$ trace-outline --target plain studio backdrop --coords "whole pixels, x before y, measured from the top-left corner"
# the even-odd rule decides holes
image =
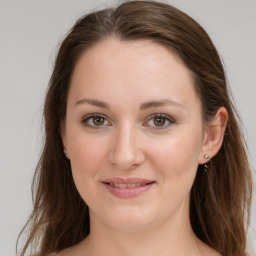
[[[46,0],[42,1],[28,0],[0,0],[0,153],[0,256],[10,256],[15,255],[15,245],[18,234],[27,219],[32,208],[31,192],[30,188],[33,174],[39,155],[42,143],[42,117],[43,99],[53,65],[53,61],[59,44],[78,17],[89,11],[109,6],[118,1],[94,0]],[[166,2],[172,4],[189,14],[203,26],[212,38],[222,58],[236,105],[243,121],[250,154],[251,163],[254,168],[254,181],[256,176],[255,172],[256,160],[256,71],[256,0],[171,0]],[[252,219],[249,231],[250,249],[252,255],[256,255],[256,201],[254,196],[252,210]]]

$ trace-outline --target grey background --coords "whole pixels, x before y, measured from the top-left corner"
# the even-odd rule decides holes
[[[94,0],[46,0],[42,1],[30,0],[0,0],[0,256],[15,255],[15,244],[18,233],[24,224],[32,208],[30,185],[41,147],[42,127],[41,117],[44,93],[50,76],[57,47],[59,43],[73,23],[86,11],[106,7],[118,1]],[[256,28],[256,0],[171,0],[166,2],[170,3],[184,11],[197,20],[206,30],[210,35],[223,59],[228,78],[236,104],[243,121],[249,148],[251,163],[255,170],[256,162],[256,140],[255,136],[256,126]],[[250,248],[252,255],[256,255],[256,205],[254,196],[251,226],[249,230]],[[254,170],[254,180],[256,175]]]

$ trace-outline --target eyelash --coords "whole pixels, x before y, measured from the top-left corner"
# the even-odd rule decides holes
[[[169,127],[170,125],[175,123],[175,120],[169,116],[165,114],[161,113],[155,113],[157,114],[153,114],[148,117],[147,120],[143,125],[144,126],[154,127],[156,129],[163,129]],[[104,126],[111,126],[111,125],[107,120],[107,119],[104,115],[100,114],[91,114],[84,117],[81,122],[84,126],[94,129],[99,129],[103,127]],[[154,119],[163,119],[164,121],[164,125],[160,126],[154,125],[150,125],[148,124],[152,119],[154,123]],[[98,118],[103,119],[103,124],[98,126],[94,124],[89,124],[89,121],[93,121],[93,119],[95,119]],[[166,125],[166,120],[169,123],[167,124]],[[109,124],[104,124],[107,122]]]
[[[170,125],[175,123],[175,120],[169,116],[165,114],[161,113],[156,113],[158,114],[154,114],[150,116],[149,115],[149,119],[148,117],[146,124],[147,123],[152,120],[154,121],[154,119],[163,119],[164,121],[164,125],[162,126],[152,126],[156,129],[164,129],[170,126]],[[143,124],[145,126],[149,126],[151,125]],[[169,123],[167,124],[166,125],[166,120]]]
[[[98,129],[102,127],[104,125],[96,126],[98,125],[89,124],[90,119],[91,120],[93,121],[93,119],[100,118],[104,119],[104,124],[107,120],[106,117],[104,115],[100,114],[92,114],[85,116],[82,120],[82,124],[85,126],[90,127],[88,128]],[[110,126],[109,124],[108,126]]]

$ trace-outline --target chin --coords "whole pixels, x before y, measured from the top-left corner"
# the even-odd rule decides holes
[[[113,228],[126,232],[138,232],[146,230],[150,228],[154,222],[155,221],[153,220],[158,218],[154,218],[154,213],[152,212],[140,209],[126,209],[128,208],[117,211],[117,215],[112,213],[110,218],[104,220],[108,223],[108,225],[113,225]]]

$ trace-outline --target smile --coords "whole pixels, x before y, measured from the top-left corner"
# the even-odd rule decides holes
[[[126,184],[122,183],[124,184],[120,183],[110,183],[108,184],[115,187],[124,188],[131,188],[143,186],[148,184],[145,183],[140,183]]]
[[[113,195],[120,198],[131,198],[139,196],[143,194],[151,188],[157,182],[153,181],[141,179],[139,179],[133,178],[135,179],[128,179],[115,178],[107,180],[106,180],[102,182],[105,187],[109,193],[110,192]]]

